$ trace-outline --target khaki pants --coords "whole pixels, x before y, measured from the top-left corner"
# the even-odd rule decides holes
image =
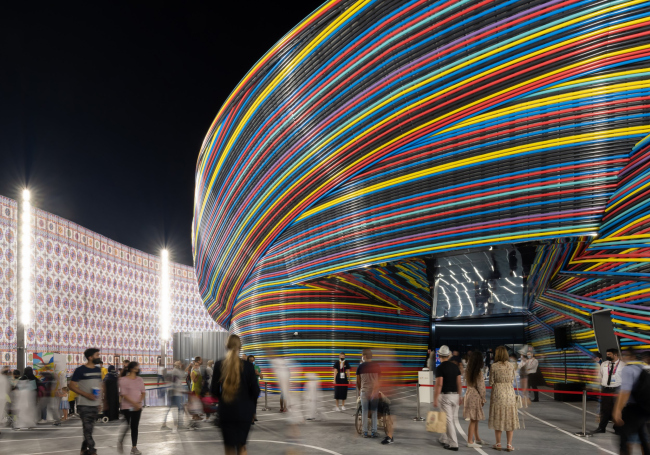
[[[442,444],[447,444],[451,447],[458,447],[458,443],[455,424],[458,415],[459,405],[459,394],[441,394],[439,398],[440,410],[446,413],[447,423],[447,430],[446,434],[441,436],[439,440]]]

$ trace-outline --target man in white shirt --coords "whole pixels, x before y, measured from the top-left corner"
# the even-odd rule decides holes
[[[622,377],[622,371],[626,364],[619,360],[619,351],[615,348],[611,348],[606,351],[607,359],[601,365],[599,371],[599,381],[601,385],[601,392],[609,394],[618,394],[621,385]],[[611,396],[602,396],[601,398],[599,426],[594,433],[605,433],[607,425],[611,419],[615,401],[615,397]]]

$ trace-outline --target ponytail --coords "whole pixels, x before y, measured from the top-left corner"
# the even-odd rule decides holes
[[[222,363],[221,373],[222,391],[222,398],[224,402],[233,402],[239,388],[241,376],[241,371],[243,367],[242,363],[239,357],[239,353],[241,348],[241,341],[239,336],[233,334],[228,337],[227,346],[228,351],[225,359]]]

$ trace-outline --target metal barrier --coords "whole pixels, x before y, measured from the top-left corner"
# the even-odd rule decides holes
[[[424,421],[425,419],[421,417],[420,410],[420,386],[417,382],[415,386],[416,390],[416,416],[411,420],[416,421]]]
[[[586,424],[587,416],[586,418],[587,410],[587,391],[583,389],[582,402],[582,414],[583,412],[582,421],[582,431],[575,434],[578,436],[583,437],[588,437],[593,436],[593,434],[586,431]]]

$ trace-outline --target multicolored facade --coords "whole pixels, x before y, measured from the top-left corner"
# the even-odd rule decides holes
[[[594,240],[579,239],[559,245],[540,246],[538,255],[543,256],[554,250],[557,254],[545,262],[548,272],[540,271],[539,275],[549,275],[549,285],[537,297],[532,306],[533,319],[529,329],[529,334],[549,382],[564,381],[564,354],[555,348],[552,327],[574,323],[571,331],[573,346],[568,352],[568,380],[580,382],[597,382],[597,371],[593,358],[597,349],[590,313],[596,310],[612,309],[612,317],[621,346],[635,346],[643,349],[650,348],[650,135],[636,144],[629,155],[627,164],[619,174],[618,187],[607,203],[598,238]]]
[[[68,369],[72,369],[82,362],[83,351],[88,347],[100,347],[105,362],[113,364],[116,357],[134,359],[141,363],[144,372],[154,372],[161,354],[159,309],[160,291],[160,258],[125,246],[55,215],[32,208],[33,225],[32,322],[26,329],[27,352],[53,352],[68,355]],[[0,218],[3,234],[0,245],[3,252],[1,285],[4,294],[0,302],[3,316],[0,320],[3,335],[0,341],[3,365],[16,366],[16,341],[18,297],[18,286],[16,278],[16,202],[6,198],[0,198],[4,218]],[[171,332],[222,330],[206,313],[198,292],[194,268],[176,263],[170,263]],[[172,357],[171,345],[167,356]]]
[[[428,344],[421,334],[428,326],[428,315],[414,310],[409,316],[374,295],[383,289],[372,282],[358,297],[341,281],[347,276],[399,261],[418,262],[425,255],[528,241],[547,241],[550,249],[573,245],[581,238],[590,254],[606,237],[615,207],[608,206],[621,188],[620,178],[631,163],[630,150],[650,132],[650,1],[487,1],[471,0],[411,1],[329,0],[287,34],[257,62],[223,104],[205,138],[197,163],[193,241],[199,291],[212,318],[242,335],[247,349],[261,357],[275,347],[325,375],[337,352],[372,345],[395,351],[398,357],[414,359],[410,366],[422,364]],[[530,302],[556,285],[555,265],[540,257],[540,269],[545,271],[528,290]],[[565,258],[568,252],[541,250],[540,255]],[[593,288],[589,298],[605,298]],[[401,293],[419,288],[409,283]]]

